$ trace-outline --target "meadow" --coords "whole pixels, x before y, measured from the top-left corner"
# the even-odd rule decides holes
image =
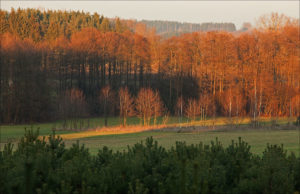
[[[146,127],[139,125],[139,119],[134,117],[128,119],[128,126],[124,127],[120,126],[120,119],[117,117],[110,117],[108,120],[108,127],[104,127],[104,118],[81,119],[85,127],[80,130],[62,130],[63,121],[49,123],[26,125],[6,125],[0,126],[1,130],[1,147],[10,142],[17,144],[18,140],[24,135],[25,128],[30,129],[39,129],[40,136],[47,136],[53,133],[54,128],[56,134],[62,137],[67,147],[71,146],[78,141],[91,151],[92,154],[97,154],[98,150],[104,146],[108,147],[114,151],[122,151],[138,142],[144,141],[148,137],[152,136],[159,144],[166,148],[171,148],[177,141],[186,142],[188,145],[200,143],[208,144],[217,138],[225,146],[229,145],[232,140],[236,140],[240,137],[251,145],[251,151],[256,154],[261,155],[267,144],[272,144],[283,145],[288,152],[293,152],[299,156],[299,142],[300,134],[296,127],[286,118],[280,118],[276,120],[276,124],[274,124],[275,120],[267,119],[261,119],[261,127],[257,128],[252,128],[250,124],[250,118],[245,118],[240,120],[234,124],[230,123],[226,118],[219,118],[215,119],[211,118],[205,121],[197,120],[193,122],[189,122],[187,118],[169,117],[166,123],[163,123],[163,117],[159,119],[158,125]],[[215,126],[213,130],[212,122]]]

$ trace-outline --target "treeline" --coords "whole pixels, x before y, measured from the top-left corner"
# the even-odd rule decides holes
[[[262,155],[258,156],[251,153],[249,145],[240,139],[225,147],[218,140],[212,141],[210,145],[205,145],[201,143],[194,145],[188,145],[184,142],[178,142],[168,150],[161,146],[150,137],[145,142],[138,143],[121,152],[114,152],[106,146],[99,150],[97,156],[92,156],[88,149],[78,143],[66,148],[61,138],[52,135],[47,139],[38,138],[38,133],[31,131],[27,131],[14,150],[13,144],[6,144],[0,152],[0,193],[32,193],[135,193],[209,193],[213,194],[232,193],[256,193],[275,193],[279,194],[296,193],[300,191],[300,159],[293,154],[288,155],[281,145],[268,145]]]
[[[193,118],[200,115],[204,117],[209,116],[250,116],[256,118],[262,116],[296,116],[300,114],[300,103],[299,28],[298,22],[290,19],[278,27],[275,16],[265,19],[266,28],[254,30],[250,32],[236,35],[226,32],[191,33],[163,40],[151,30],[147,30],[143,25],[134,24],[134,32],[125,28],[131,24],[122,23],[122,29],[110,27],[108,31],[101,29],[104,20],[100,23],[100,28],[94,27],[81,28],[68,35],[61,33],[58,38],[50,39],[46,38],[36,39],[30,36],[22,36],[21,28],[14,27],[1,34],[0,73],[0,113],[1,123],[15,123],[35,121],[46,121],[68,117],[87,116],[116,116],[121,114],[119,90],[126,87],[135,105],[140,91],[150,89],[161,99],[162,114],[181,115],[186,114]],[[57,18],[54,23],[62,24],[64,20],[59,11],[55,12],[48,11],[43,13],[51,18]],[[74,107],[69,105],[72,101],[72,94],[79,96],[81,111],[72,111]],[[105,102],[103,90],[108,87],[112,94]],[[37,10],[18,10],[19,15],[30,13]],[[12,13],[3,12],[6,18],[12,18]],[[23,25],[23,20],[17,20],[14,24]],[[72,12],[64,12],[68,16],[77,15]],[[39,18],[32,14],[32,18],[39,22]],[[35,28],[40,34],[44,31]],[[63,25],[57,29],[65,29]],[[276,28],[271,25],[276,24]]]
[[[203,31],[223,31],[232,32],[236,31],[236,26],[232,23],[203,23],[199,24],[193,23],[184,22],[164,21],[154,20],[156,21],[148,20],[142,20],[141,22],[145,24],[149,29],[154,28],[156,29],[156,33],[164,37],[168,37],[168,38],[174,35],[180,35],[184,33],[189,33]]]
[[[85,28],[95,28],[104,32],[111,31],[118,32],[122,32],[126,30],[130,30],[134,31],[136,25],[136,21],[122,21],[118,18],[110,19],[96,13],[92,14],[84,12],[74,11],[49,10],[45,11],[37,9],[20,9],[20,8],[16,10],[12,8],[10,12],[2,10],[0,10],[0,33],[2,34],[6,32],[16,35],[22,39],[29,38],[36,42],[44,40],[53,40],[59,37],[63,36],[67,38],[71,38],[71,35]]]
[[[155,21],[143,20],[139,22],[135,20],[121,20],[118,18],[107,18],[97,13],[92,14],[78,11],[62,11],[48,10],[48,11],[36,9],[18,9],[16,10],[12,8],[10,12],[0,10],[0,33],[10,32],[17,35],[22,38],[30,38],[35,41],[46,40],[52,40],[62,36],[70,38],[72,34],[79,31],[84,28],[95,28],[104,32],[111,31],[118,32],[122,32],[126,30],[135,31],[142,27],[142,28],[155,29],[157,33],[166,37],[170,37],[173,35],[179,35],[185,33],[200,31],[225,31],[232,32],[236,30],[234,23],[203,23],[201,24],[185,23],[166,21]]]

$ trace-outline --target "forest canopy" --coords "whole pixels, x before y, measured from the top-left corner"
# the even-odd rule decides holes
[[[263,16],[261,26],[253,30],[237,34],[224,31],[196,32],[165,38],[158,35],[153,28],[149,29],[145,24],[129,20],[109,19],[99,15],[72,11],[42,11],[35,9],[13,9],[9,12],[0,10],[0,39],[1,43],[0,62],[0,123],[17,123],[33,121],[46,121],[68,117],[79,117],[108,115],[117,116],[120,112],[120,93],[133,97],[132,106],[136,106],[136,100],[141,89],[150,89],[156,98],[162,100],[157,115],[178,113],[178,101],[182,105],[186,112],[203,113],[208,116],[295,116],[300,115],[300,62],[299,21],[275,13]],[[109,85],[110,91],[106,99],[102,90]],[[68,111],[71,107],[76,109],[77,114],[73,115]],[[126,110],[126,114],[132,116],[136,110]],[[118,92],[127,87],[129,92]],[[189,109],[197,106],[197,110]]]

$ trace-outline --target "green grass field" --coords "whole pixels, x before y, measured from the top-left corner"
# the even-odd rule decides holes
[[[143,141],[148,137],[152,136],[161,145],[167,148],[169,148],[174,145],[176,141],[184,141],[188,144],[195,144],[201,142],[208,144],[218,138],[224,145],[228,145],[232,140],[236,140],[240,137],[251,145],[251,151],[257,154],[261,154],[265,149],[267,144],[283,144],[285,149],[289,152],[293,152],[299,155],[299,130],[291,129],[285,126],[285,130],[273,129],[269,127],[265,129],[251,129],[246,128],[234,130],[187,132],[178,133],[177,131],[149,131],[136,133],[112,135],[98,135],[90,137],[86,137],[77,139],[66,139],[65,142],[66,146],[69,147],[78,140],[82,144],[84,144],[94,154],[96,154],[98,149],[102,148],[104,145],[116,151],[122,151],[127,149],[127,145],[132,145],[138,142]],[[5,143],[10,142],[17,143],[18,139],[24,135],[24,127],[30,129],[31,125],[8,125],[10,126],[1,126],[1,149]],[[52,128],[59,128],[61,121],[53,123],[37,124],[32,125],[34,129],[40,128],[40,136],[46,136],[52,133]],[[89,119],[89,124],[91,128],[104,126],[104,119],[95,118],[93,119]],[[110,126],[115,126],[119,125],[119,118],[110,118],[108,122]],[[79,133],[73,131],[65,130],[56,131],[56,134],[62,134]],[[139,120],[136,118],[129,118],[129,124],[139,124]],[[177,123],[179,119],[175,117],[171,117],[168,122],[170,124]],[[285,121],[281,118],[280,123],[285,123]]]
[[[127,149],[127,145],[133,145],[138,142],[143,141],[148,137],[152,136],[161,145],[167,148],[174,146],[176,141],[184,141],[188,144],[195,144],[201,142],[205,144],[209,144],[217,138],[221,141],[223,145],[227,145],[231,143],[232,140],[236,140],[240,137],[251,145],[251,150],[253,153],[260,154],[263,152],[267,144],[283,144],[285,149],[298,155],[299,155],[299,132],[296,130],[247,130],[245,131],[209,131],[193,133],[186,133],[168,132],[156,131],[136,133],[131,134],[113,135],[97,136],[79,139],[79,142],[85,145],[94,154],[96,154],[98,149],[104,146],[111,148],[115,151],[122,151]],[[65,142],[67,146],[72,146],[70,145],[78,140],[66,140]]]
[[[4,143],[11,141],[16,141],[21,137],[24,135],[24,128],[31,129],[31,128],[38,129],[39,127],[39,131],[40,135],[49,135],[52,133],[52,129],[55,128],[59,129],[62,128],[63,122],[64,121],[59,121],[55,122],[38,124],[40,123],[21,125],[0,125],[1,137],[1,142]],[[104,118],[92,118],[88,119],[81,119],[84,123],[84,128],[88,128],[91,129],[96,128],[100,128],[104,126]],[[117,117],[111,117],[109,118],[108,119],[108,126],[112,127],[120,125],[120,119]],[[138,118],[132,117],[133,118],[128,118],[128,121],[127,121],[129,125],[136,125],[140,124],[140,120]],[[177,123],[180,121],[177,117],[170,117],[168,123],[168,124]],[[56,130],[56,133],[59,134],[74,133],[74,131],[68,130]],[[183,122],[187,122],[187,118],[183,118]],[[158,121],[160,124],[162,121],[161,117]],[[70,123],[70,121],[67,122]]]

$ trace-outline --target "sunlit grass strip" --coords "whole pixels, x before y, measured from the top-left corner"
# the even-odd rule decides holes
[[[143,126],[138,125],[134,126],[130,126],[126,127],[118,126],[119,127],[97,128],[95,129],[82,132],[67,134],[59,135],[64,139],[76,139],[88,137],[103,135],[123,134],[140,132],[152,130],[165,128],[167,127],[166,125],[150,126]]]
[[[126,127],[120,126],[103,127],[99,127],[92,129],[80,132],[69,133],[67,134],[63,134],[59,135],[65,140],[72,139],[78,139],[88,137],[98,136],[105,135],[116,135],[121,134],[136,133],[146,131],[156,130],[170,128],[190,127],[195,126],[195,127],[200,126],[206,126],[208,130],[212,130],[214,125],[215,126],[221,126],[233,124],[233,125],[240,124],[247,124],[251,123],[251,118],[247,117],[243,118],[239,118],[233,117],[231,119],[224,117],[219,118],[221,117],[215,119],[211,118],[208,120],[197,121],[193,121],[185,123],[162,124],[156,125],[143,126],[141,125],[130,125]],[[263,122],[267,123],[273,120],[275,118],[264,117],[260,117],[262,118],[258,118],[259,122]],[[278,118],[278,122],[286,121],[287,118]]]
[[[173,128],[197,126],[207,126],[209,130],[210,129],[215,125],[216,126],[228,125],[230,121],[226,118],[218,118],[214,120],[213,119],[204,121],[194,121],[186,123],[169,124],[165,125],[161,124],[162,125],[154,125],[146,126],[136,125],[132,125],[125,127],[121,126],[107,127],[97,128],[81,132],[80,132],[65,134],[59,135],[64,139],[78,139],[88,137],[104,135],[122,134],[133,133],[141,132],[146,131],[163,129],[168,128]],[[247,124],[251,122],[251,118],[232,118],[234,123],[243,124]],[[261,121],[267,122],[271,120],[270,118],[260,118],[260,122]]]

